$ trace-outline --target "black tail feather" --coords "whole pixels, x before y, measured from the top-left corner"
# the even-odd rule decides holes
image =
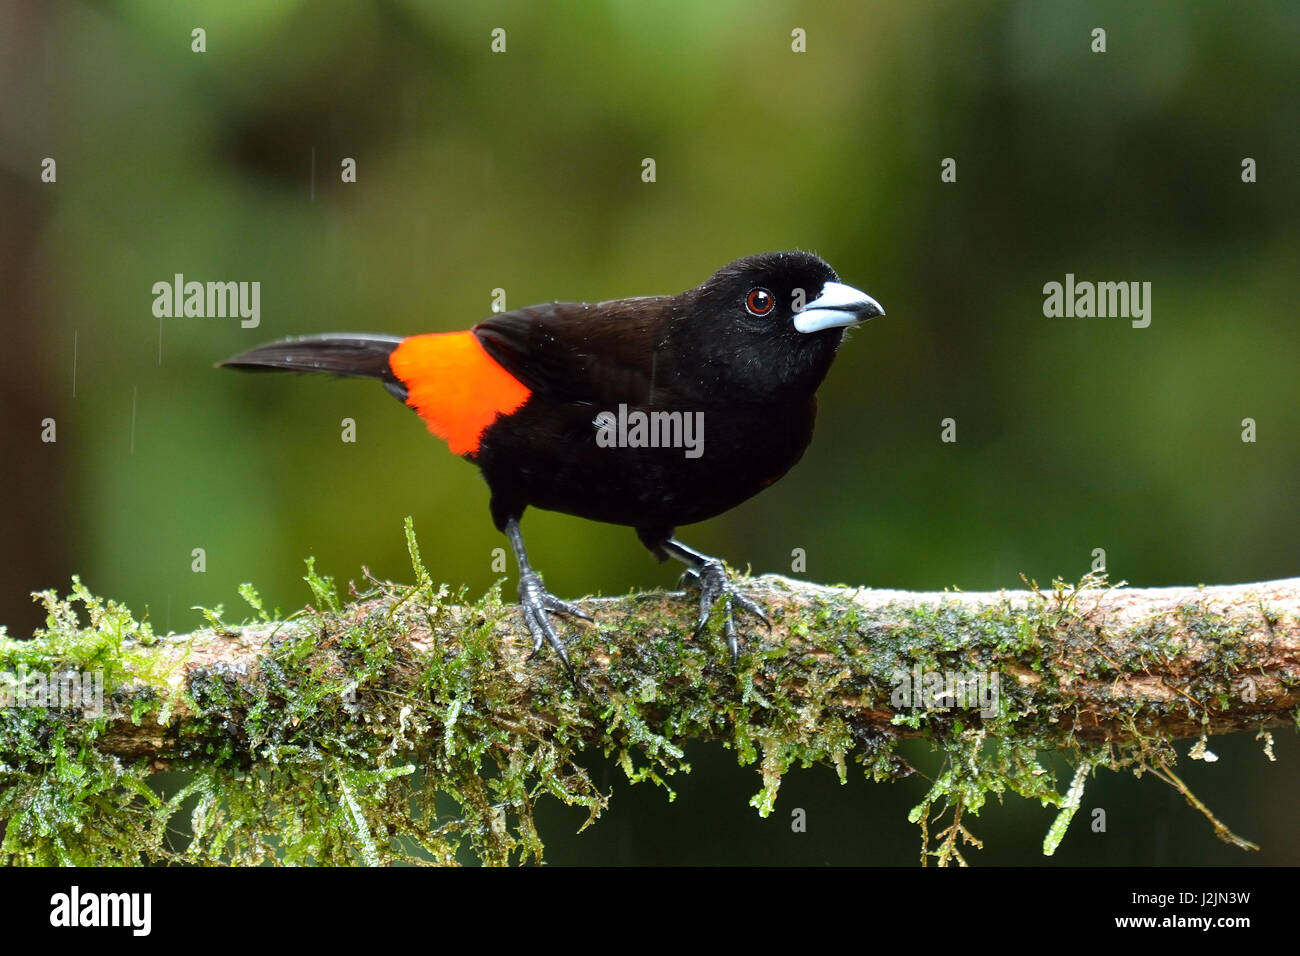
[[[328,334],[291,338],[263,345],[220,362],[218,366],[250,371],[285,370],[307,372],[323,372],[343,376],[377,378],[389,384],[399,384],[389,365],[389,356],[402,341],[402,337],[357,333],[353,334]]]

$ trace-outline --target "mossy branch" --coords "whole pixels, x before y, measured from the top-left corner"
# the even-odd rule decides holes
[[[682,689],[707,687],[722,710],[745,684],[799,700],[833,683],[840,690],[825,713],[852,724],[856,732],[928,737],[942,710],[921,721],[900,723],[890,699],[898,673],[996,673],[1018,706],[1032,705],[1068,739],[1127,743],[1144,736],[1192,737],[1287,725],[1300,702],[1300,579],[1249,585],[1193,588],[980,592],[905,592],[822,586],[773,575],[747,580],[743,590],[770,610],[773,632],[751,623],[745,635],[746,666],[734,671],[716,634],[697,642],[690,631],[697,602],[682,592],[655,592],[580,601],[596,624],[570,624],[577,685],[571,683],[546,648],[534,658],[527,632],[512,605],[427,603],[411,592],[392,591],[333,610],[311,611],[291,623],[268,622],[222,627],[160,639],[150,654],[182,684],[217,672],[250,689],[262,683],[261,667],[284,645],[314,634],[313,671],[349,673],[347,633],[379,629],[412,680],[424,676],[430,656],[459,656],[487,629],[500,646],[475,676],[479,684],[507,682],[521,693],[559,694],[594,707],[632,686],[654,683],[654,698],[666,701]],[[118,700],[100,746],[120,756],[166,759],[191,709],[181,694],[163,725],[140,726],[130,720],[129,692]],[[415,697],[420,687],[386,679],[382,692]]]
[[[922,861],[964,862],[956,841],[979,845],[966,827],[988,795],[1010,790],[1060,810],[1043,847],[1055,851],[1095,767],[1153,771],[1209,816],[1222,837],[1245,847],[1172,774],[1174,738],[1200,737],[1192,756],[1209,758],[1206,735],[1253,729],[1270,745],[1268,729],[1295,723],[1300,707],[1300,579],[1225,587],[1128,589],[1087,578],[1080,586],[991,593],[919,593],[822,586],[771,576],[741,582],[769,611],[773,628],[748,628],[740,664],[733,669],[718,631],[693,636],[694,599],[658,592],[582,601],[595,625],[567,625],[576,683],[546,651],[535,658],[516,609],[493,593],[474,603],[431,583],[410,536],[416,585],[381,584],[343,604],[329,581],[307,568],[315,605],[286,621],[269,620],[252,588],[241,591],[263,620],[235,627],[210,611],[211,629],[163,637],[77,583],[71,600],[45,593],[50,625],[34,641],[0,643],[0,669],[10,673],[102,672],[107,697],[102,715],[59,706],[6,706],[0,743],[0,862],[74,863],[176,859],[200,862],[453,862],[468,849],[486,863],[542,858],[532,805],[544,793],[598,816],[608,801],[583,768],[584,749],[615,754],[631,780],[665,781],[686,767],[681,746],[688,740],[718,740],[763,774],[754,808],[770,813],[783,775],[793,764],[830,763],[844,780],[851,759],[873,780],[891,780],[912,771],[894,749],[903,737],[926,737],[950,759],[911,818],[923,827]],[[151,772],[171,767],[194,775],[182,792],[164,798],[146,786]],[[1075,768],[1063,789],[1039,756],[1062,752]],[[183,803],[190,812],[189,842],[168,837]]]

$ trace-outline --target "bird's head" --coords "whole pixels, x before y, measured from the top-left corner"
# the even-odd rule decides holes
[[[885,313],[872,297],[840,281],[835,271],[818,256],[800,250],[753,255],[730,263],[685,296],[689,303],[680,315],[682,326],[689,326],[706,369],[732,387],[759,394],[794,391],[814,392],[827,372],[846,329]]]

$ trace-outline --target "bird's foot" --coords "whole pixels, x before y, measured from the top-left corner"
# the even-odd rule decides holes
[[[714,606],[720,597],[724,599],[724,630],[733,665],[737,664],[739,653],[739,644],[733,616],[733,603],[757,618],[770,630],[771,624],[762,607],[754,601],[741,593],[731,582],[722,561],[715,558],[707,558],[699,568],[688,569],[682,576],[683,585],[700,587],[700,612],[695,631],[696,638],[701,635],[711,617]]]
[[[540,576],[535,572],[530,570],[521,575],[518,596],[524,619],[534,642],[533,657],[540,651],[544,642],[549,644],[556,652],[569,675],[573,678],[573,670],[564,644],[556,632],[548,617],[548,612],[554,612],[588,621],[593,619],[575,605],[560,599],[546,591]]]

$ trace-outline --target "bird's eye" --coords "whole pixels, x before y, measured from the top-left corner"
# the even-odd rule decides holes
[[[747,310],[755,316],[763,316],[771,312],[775,303],[775,299],[771,292],[764,288],[753,288],[748,294],[745,302]]]

